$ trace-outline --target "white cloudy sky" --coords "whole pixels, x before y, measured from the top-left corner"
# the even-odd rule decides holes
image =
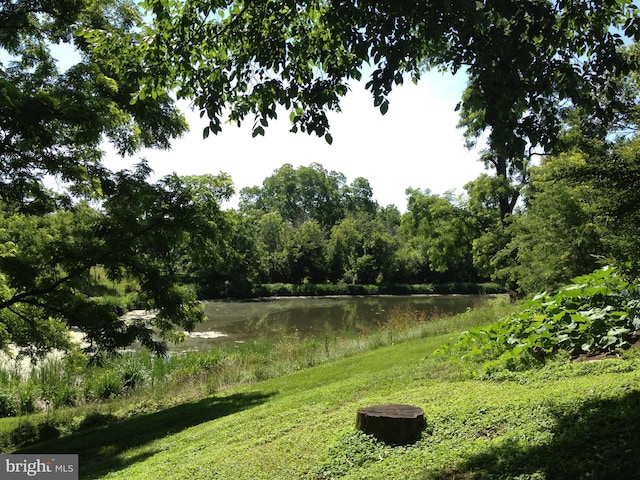
[[[369,180],[376,200],[383,206],[394,204],[403,212],[406,207],[405,190],[409,187],[427,189],[439,194],[452,189],[461,194],[463,185],[484,171],[478,150],[468,151],[464,146],[461,130],[456,128],[459,116],[454,110],[465,84],[464,75],[452,76],[432,71],[416,86],[409,81],[391,94],[389,111],[383,117],[373,105],[372,96],[358,83],[342,101],[342,112],[330,115],[333,144],[329,145],[322,139],[302,133],[291,134],[287,113],[283,111],[279,120],[268,128],[264,137],[251,138],[251,118],[240,129],[233,125],[224,125],[222,133],[204,140],[202,134],[203,123],[196,112],[191,111],[183,104],[192,130],[181,139],[174,141],[171,151],[147,150],[133,158],[121,158],[109,152],[106,164],[113,169],[129,168],[140,157],[146,158],[157,177],[175,172],[184,175],[225,172],[231,175],[237,192],[243,187],[258,185],[285,162],[297,167],[315,162],[321,163],[326,169],[344,173],[349,183],[358,176]],[[230,206],[236,206],[237,196]]]

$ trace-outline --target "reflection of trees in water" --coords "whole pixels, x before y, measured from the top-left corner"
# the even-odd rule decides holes
[[[374,330],[388,322],[391,315],[398,311],[415,312],[417,318],[428,320],[446,314],[458,313],[475,306],[488,298],[480,296],[452,295],[450,296],[407,296],[304,298],[275,299],[266,301],[250,302],[218,302],[208,305],[208,313],[213,316],[212,321],[202,327],[221,331],[235,337],[254,338],[289,336],[313,336],[324,335],[338,332],[342,333],[365,334]],[[220,316],[221,324],[215,321],[216,314]]]

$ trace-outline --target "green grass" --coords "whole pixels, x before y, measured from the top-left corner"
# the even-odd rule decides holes
[[[473,379],[467,372],[473,364],[433,353],[458,336],[442,324],[441,328],[420,337],[372,349],[283,376],[233,388],[208,396],[128,418],[119,417],[106,424],[32,446],[22,451],[56,453],[80,453],[80,478],[150,479],[401,479],[536,478],[559,479],[594,478],[638,478],[640,470],[640,408],[640,356],[634,355],[586,363],[555,363],[534,371],[506,374],[491,380]],[[407,447],[388,447],[354,431],[356,408],[380,403],[406,403],[423,407],[428,426],[420,442]],[[451,328],[468,328],[469,318],[453,319]]]

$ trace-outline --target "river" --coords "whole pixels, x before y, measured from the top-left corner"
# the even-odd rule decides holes
[[[291,336],[308,337],[336,334],[365,333],[374,329],[387,322],[390,315],[400,310],[415,312],[416,318],[427,319],[449,314],[455,314],[480,305],[490,297],[483,295],[414,295],[410,296],[349,296],[327,297],[283,297],[246,301],[205,301],[205,307],[208,321],[198,325],[195,332],[191,333],[185,343],[180,344],[179,348],[196,349],[208,348],[220,342],[242,342]]]

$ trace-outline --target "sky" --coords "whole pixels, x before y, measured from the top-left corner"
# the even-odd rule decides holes
[[[180,103],[191,128],[187,134],[173,142],[171,151],[144,150],[132,158],[121,158],[108,148],[105,165],[115,170],[129,168],[141,158],[146,158],[154,172],[153,180],[168,174],[192,175],[224,172],[231,175],[236,192],[245,187],[258,185],[286,162],[296,167],[318,162],[328,170],[343,173],[349,183],[358,177],[365,177],[372,187],[374,199],[382,206],[395,205],[402,212],[406,211],[406,188],[428,189],[436,195],[452,190],[462,194],[464,185],[484,172],[484,166],[479,160],[479,148],[470,151],[464,146],[463,131],[457,128],[458,114],[455,110],[465,85],[465,76],[430,72],[416,85],[409,81],[391,92],[389,111],[383,116],[373,105],[373,99],[360,82],[342,99],[342,112],[329,114],[332,146],[323,139],[303,133],[290,133],[289,114],[283,110],[276,121],[267,128],[264,137],[251,138],[252,117],[241,126],[226,124],[220,134],[203,139],[202,130],[207,123],[199,118],[199,112],[190,110],[188,103]],[[238,199],[237,193],[226,207],[235,209]]]

